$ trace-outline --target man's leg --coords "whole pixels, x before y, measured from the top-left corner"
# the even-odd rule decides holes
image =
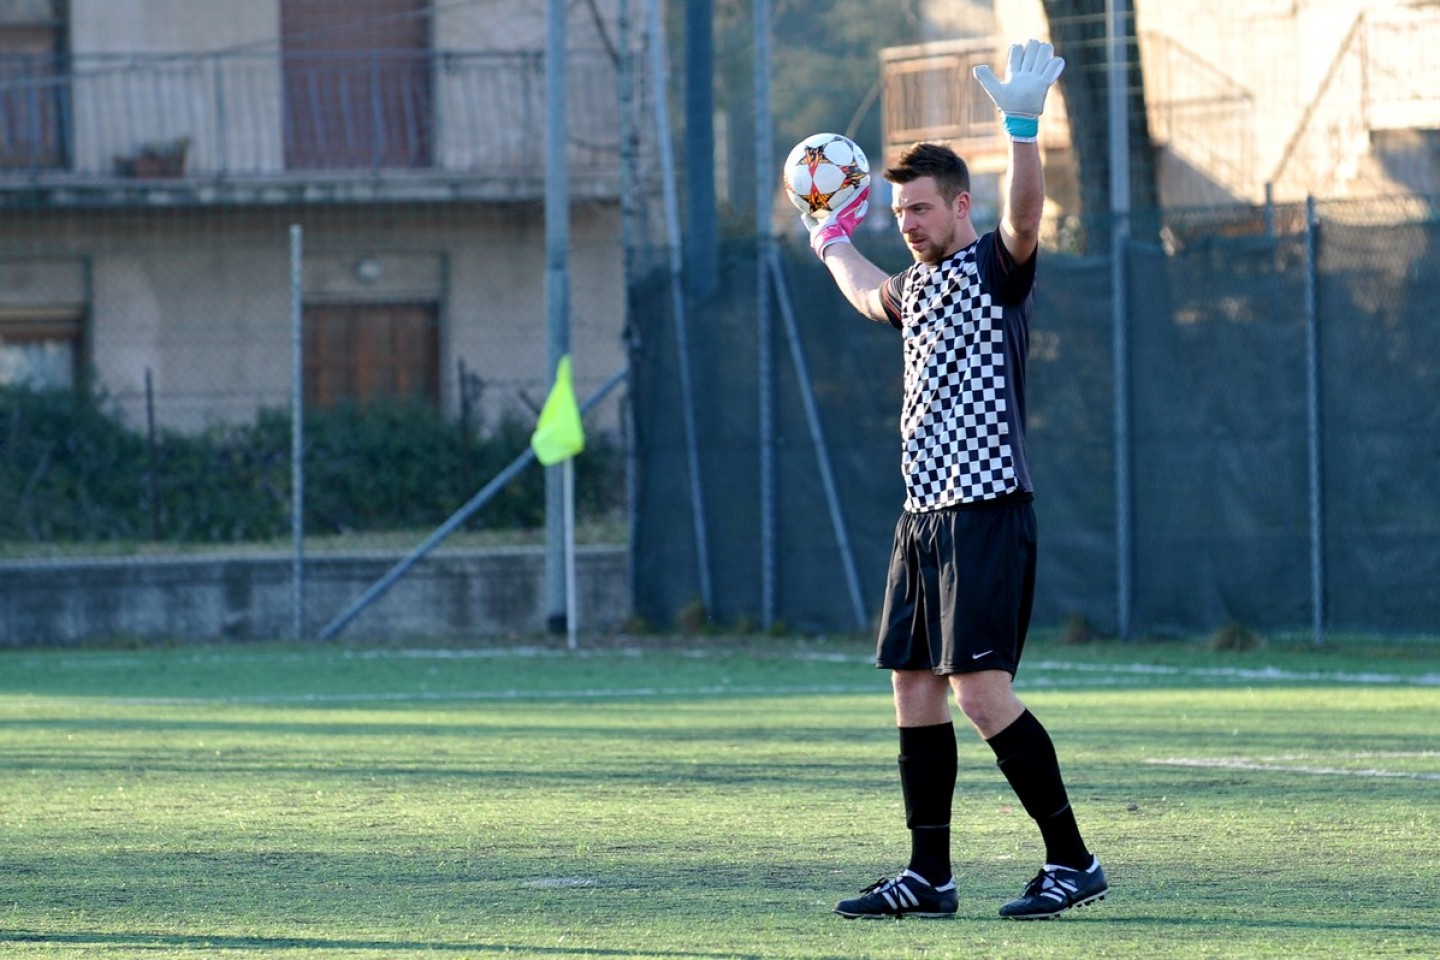
[[[898,762],[907,821],[911,834],[911,858],[908,866],[898,877],[883,879],[862,891],[860,896],[837,903],[834,911],[848,918],[872,918],[905,916],[952,917],[957,910],[957,897],[951,873],[949,852],[950,817],[956,774],[956,739],[948,705],[949,689],[947,681],[928,670],[900,670],[892,672],[900,747]]]
[[[1091,860],[1071,809],[1053,743],[1043,725],[1028,711],[1012,690],[1011,676],[1005,671],[986,671],[955,676],[951,677],[960,709],[997,756],[997,763],[1028,815],[1036,821],[1046,845],[1046,862],[1076,869],[1088,868]]]
[[[935,676],[932,671],[896,671],[892,674],[900,749],[898,764],[907,824],[911,837],[911,857],[908,868],[933,885],[942,885],[951,879],[950,848],[950,821],[957,770],[957,750],[954,726],[948,706],[949,688],[944,678]]]
[[[951,677],[960,708],[996,755],[997,763],[1029,816],[1036,821],[1046,845],[1046,864],[1020,897],[1001,908],[1001,915],[1017,919],[1048,918],[1070,908],[1103,899],[1108,891],[1108,883],[1098,861],[1086,847],[1071,809],[1053,743],[1044,727],[1013,693],[1010,674],[1000,670]]]

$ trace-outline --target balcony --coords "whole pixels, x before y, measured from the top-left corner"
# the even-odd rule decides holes
[[[57,71],[50,65],[0,63],[0,205],[59,206],[201,205],[215,203],[408,202],[435,200],[533,201],[544,195],[545,63],[539,52],[316,55],[269,54],[153,55],[74,59]],[[595,200],[619,195],[619,108],[615,61],[600,53],[573,53],[567,65],[568,151],[572,195]]]
[[[943,140],[964,157],[972,173],[991,174],[1004,170],[1008,162],[1008,141],[993,103],[972,77],[972,69],[979,64],[1003,64],[1006,53],[998,40],[988,38],[939,41],[885,49],[881,52],[883,92],[883,163],[894,164],[901,152],[917,141]],[[1056,96],[1046,114],[1047,122],[1041,125],[1041,145],[1049,151],[1068,149],[1069,129],[1061,97]]]

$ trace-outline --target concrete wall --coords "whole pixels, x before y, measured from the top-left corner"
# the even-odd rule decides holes
[[[293,618],[292,557],[280,554],[101,560],[6,561],[0,564],[0,646],[65,645],[113,640],[272,640],[290,637]],[[343,631],[343,639],[394,640],[538,635],[547,629],[543,547],[488,550],[439,550],[424,559]],[[312,637],[399,562],[402,554],[379,553],[315,555],[306,561],[306,634]],[[582,546],[577,549],[578,622],[581,633],[614,631],[630,617],[629,558],[624,546]]]
[[[220,51],[277,39],[280,19],[280,0],[156,0],[68,0],[72,52],[78,55],[98,53],[187,53]]]

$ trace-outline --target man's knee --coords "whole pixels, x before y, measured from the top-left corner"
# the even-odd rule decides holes
[[[952,679],[958,706],[961,712],[982,737],[987,739],[1002,731],[1024,712],[1024,705],[1013,693],[1010,675],[1002,671],[985,671],[979,673],[959,675]]]
[[[927,726],[949,722],[948,685],[944,677],[939,677],[927,670],[892,671],[892,683],[898,726],[905,727]]]

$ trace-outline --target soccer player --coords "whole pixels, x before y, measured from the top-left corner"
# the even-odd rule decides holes
[[[1012,46],[1004,81],[983,65],[974,74],[996,105],[1010,138],[1009,184],[999,227],[981,237],[971,221],[968,166],[950,148],[929,142],[912,146],[884,176],[893,186],[893,210],[915,262],[891,277],[854,249],[849,236],[866,211],[868,190],[822,220],[802,214],[814,250],[858,312],[901,331],[904,351],[904,392],[901,425],[906,502],[897,525],[877,646],[877,667],[891,671],[900,747],[898,765],[912,852],[907,869],[834,906],[846,918],[951,916],[959,905],[950,862],[950,821],[957,770],[957,743],[948,700],[952,691],[960,711],[989,746],[1023,808],[1037,823],[1045,845],[1045,864],[1019,897],[999,908],[1001,917],[1039,920],[1105,898],[1108,888],[1104,871],[1081,837],[1049,733],[1012,690],[1031,614],[1036,562],[1036,528],[1025,446],[1025,363],[1044,190],[1036,130],[1047,92],[1064,68],[1048,42]]]

